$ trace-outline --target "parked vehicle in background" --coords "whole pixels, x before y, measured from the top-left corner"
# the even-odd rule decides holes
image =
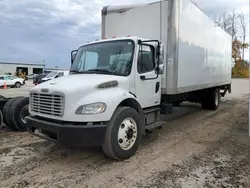
[[[52,71],[44,77],[42,78],[40,83],[37,84],[39,84],[43,82],[57,78],[64,76],[69,75],[69,71]]]
[[[28,80],[29,79],[32,79],[38,74],[31,74],[26,76]]]
[[[33,77],[33,84],[37,85],[37,84],[41,83],[41,79],[47,76],[48,73],[42,73],[44,74],[39,74]]]
[[[173,112],[173,106],[179,105],[185,101],[200,103],[204,109],[215,110],[219,107],[221,97],[224,97],[227,92],[231,93],[231,84],[232,40],[229,34],[219,27],[190,0],[170,0],[140,5],[112,6],[104,7],[102,13],[102,39],[85,44],[76,50],[76,56],[72,55],[72,64],[69,76],[63,77],[43,83],[30,90],[30,101],[29,108],[30,116],[26,118],[28,131],[34,135],[66,145],[91,146],[101,146],[106,155],[117,160],[127,159],[135,154],[146,132],[155,128],[163,126],[165,122],[161,120],[161,114],[166,115]]]
[[[0,87],[3,87],[5,82],[7,87],[12,87],[19,88],[23,85],[25,84],[25,80],[23,78],[15,77],[17,76],[5,75],[0,75]]]

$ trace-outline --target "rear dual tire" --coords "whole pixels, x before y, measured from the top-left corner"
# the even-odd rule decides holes
[[[0,130],[3,126],[3,115],[1,109],[0,112]]]
[[[221,98],[220,91],[220,89],[218,88],[214,88],[212,89],[206,90],[203,95],[202,102],[201,101],[202,106],[204,109],[213,110],[217,110],[219,106]]]
[[[12,126],[7,115],[10,107],[13,103],[14,101],[22,97],[15,97],[13,98],[8,100],[3,107],[3,121],[7,127],[8,127],[13,130],[17,130],[15,129],[17,128],[13,127]]]
[[[135,154],[141,142],[143,134],[142,133],[142,127],[139,114],[138,113],[135,109],[128,107],[118,107],[113,115],[111,119],[108,123],[105,137],[104,142],[102,146],[103,152],[109,157],[116,160],[124,160],[129,158]]]
[[[11,129],[17,131],[17,130],[21,131],[25,131],[27,130],[25,117],[29,115],[28,108],[29,102],[29,98],[27,97],[16,97],[7,101],[3,108],[3,115],[4,123]]]

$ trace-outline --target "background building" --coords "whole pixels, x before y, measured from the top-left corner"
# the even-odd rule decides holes
[[[0,74],[4,74],[11,73],[13,75],[14,75],[18,72],[21,73],[25,73],[27,75],[37,74],[44,73],[45,68],[45,64],[38,64],[20,63],[14,63],[4,62],[0,62]]]
[[[44,73],[48,73],[52,71],[69,71],[69,69],[67,69],[56,67],[47,67],[44,69]]]

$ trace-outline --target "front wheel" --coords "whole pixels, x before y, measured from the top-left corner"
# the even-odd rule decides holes
[[[16,82],[15,84],[15,88],[20,88],[21,87],[21,83],[20,82]]]
[[[111,158],[113,159],[120,160],[128,159],[129,158],[135,154],[141,141],[143,135],[142,132],[142,123],[140,122],[140,118],[138,113],[135,109],[128,107],[118,107],[108,124],[104,141],[102,148],[105,154]]]

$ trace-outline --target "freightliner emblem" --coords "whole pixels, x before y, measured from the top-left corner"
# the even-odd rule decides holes
[[[41,92],[49,92],[49,89],[44,89],[46,88],[42,89],[41,88]]]

